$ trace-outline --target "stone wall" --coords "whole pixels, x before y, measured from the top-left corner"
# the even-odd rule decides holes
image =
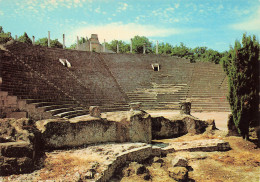
[[[0,118],[13,118],[17,119],[22,118],[31,118],[35,120],[39,120],[43,118],[56,118],[50,113],[44,112],[44,110],[40,108],[37,108],[35,105],[31,104],[27,104],[25,100],[18,99],[17,96],[8,95],[8,92],[4,91],[0,91]]]
[[[141,142],[150,143],[152,138],[151,127],[151,119],[150,115],[144,112],[140,111],[136,112],[125,112],[123,113],[125,117],[122,117],[122,113],[119,114],[122,119],[121,121],[113,121],[108,118],[100,118],[88,116],[82,117],[81,118],[68,120],[69,119],[57,119],[41,120],[36,122],[37,128],[41,131],[44,144],[46,148],[55,148],[76,147],[91,144],[110,142]]]
[[[2,91],[0,91],[0,118],[3,117],[7,117],[7,114],[17,109],[18,108],[17,97],[15,96],[10,96],[9,97],[8,92]]]
[[[11,119],[5,118],[7,119],[0,119],[0,176],[29,172],[33,171],[38,163],[38,159],[43,156],[43,151],[39,134],[34,127],[32,122],[26,118],[20,119],[19,120]]]
[[[172,119],[168,119],[161,116],[162,117],[156,117],[152,118],[152,138],[155,139],[169,138],[178,137],[187,134],[187,133],[192,134],[200,134],[205,132],[207,128],[207,127],[211,126],[212,129],[216,129],[214,120],[210,124],[209,122],[200,120],[190,115],[187,115],[183,114],[185,115],[180,115],[174,116],[176,117]]]
[[[92,34],[90,39],[85,42],[78,45],[79,50],[84,51],[102,52],[103,52],[103,48],[98,39],[98,38],[97,34]],[[91,47],[90,45],[91,43]]]

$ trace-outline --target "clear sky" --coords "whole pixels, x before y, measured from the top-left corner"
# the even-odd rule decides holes
[[[67,47],[76,42],[76,36],[90,37],[90,35],[94,33],[98,34],[100,42],[115,40],[122,40],[127,42],[136,35],[144,36],[148,37],[151,41],[167,42],[173,45],[179,45],[182,41],[187,47],[205,46],[220,51],[228,50],[230,45],[234,45],[236,39],[241,40],[243,32],[247,32],[250,35],[255,34],[259,41],[260,29],[260,0],[0,0],[0,26],[3,26],[5,32],[11,32],[12,36],[21,35],[25,32],[31,37],[34,35],[36,39],[47,37],[49,31],[51,31],[51,39],[57,39],[62,43],[62,34],[65,33]]]

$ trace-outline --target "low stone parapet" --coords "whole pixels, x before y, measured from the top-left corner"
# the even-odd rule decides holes
[[[99,118],[97,117],[93,117],[89,115],[84,117],[77,118],[69,120],[67,119],[55,119],[41,120],[36,122],[37,128],[41,131],[43,142],[46,148],[56,148],[77,147],[85,145],[100,143],[111,142],[140,142],[151,143],[152,136],[151,129],[151,119],[150,115],[142,111],[125,112],[113,113],[113,117],[121,118],[120,121],[110,120],[110,118],[103,117]]]
[[[95,181],[100,182],[104,182],[109,180],[113,175],[116,169],[117,168],[121,166],[125,165],[125,163],[131,161],[140,162],[152,156],[152,147],[148,145],[148,146],[139,147],[122,153],[118,155],[114,161],[110,161],[107,163],[107,167],[102,173],[104,174],[98,178],[100,179],[95,179]]]

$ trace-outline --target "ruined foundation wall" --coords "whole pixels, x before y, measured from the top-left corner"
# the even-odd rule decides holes
[[[110,142],[141,142],[150,143],[152,138],[151,127],[151,118],[149,114],[141,112],[130,113],[128,116],[129,119],[125,118],[120,122],[108,120],[105,118],[96,118],[89,116],[84,117],[78,121],[65,119],[53,119],[37,121],[37,128],[41,131],[44,142],[46,148],[55,148],[76,147],[91,144]]]

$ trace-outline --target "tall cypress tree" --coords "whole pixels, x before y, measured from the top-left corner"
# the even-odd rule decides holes
[[[257,41],[255,36],[252,37],[245,34],[243,34],[242,44],[238,41],[235,42],[234,48],[231,48],[227,57],[225,57],[224,62],[225,69],[227,72],[228,78],[229,92],[228,99],[231,107],[233,118],[234,123],[239,132],[243,138],[248,139],[249,127],[250,122],[258,118],[259,104],[259,95],[258,97],[259,89],[258,81],[259,71],[258,65],[259,63],[259,42]]]

